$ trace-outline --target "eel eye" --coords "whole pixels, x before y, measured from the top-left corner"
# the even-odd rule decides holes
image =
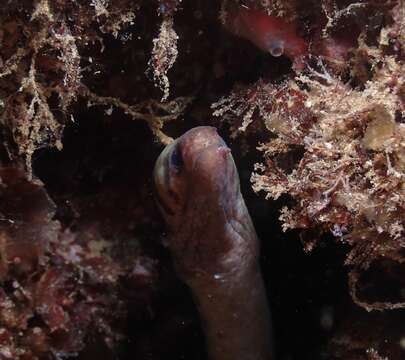
[[[177,171],[179,171],[183,165],[183,160],[181,152],[178,145],[176,145],[173,150],[170,156],[170,166],[174,168]]]

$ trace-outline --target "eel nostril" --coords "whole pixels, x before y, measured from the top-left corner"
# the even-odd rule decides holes
[[[229,148],[225,146],[219,146],[217,150],[220,155],[222,155],[223,158],[226,158],[231,152]]]

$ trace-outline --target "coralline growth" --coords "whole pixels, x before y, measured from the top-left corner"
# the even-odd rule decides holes
[[[403,60],[404,28],[404,6],[400,3],[392,8],[384,8],[385,14],[391,18],[390,22],[372,34],[363,31],[356,45],[344,54],[350,57],[349,66],[336,68],[333,60],[320,54],[311,54],[305,64],[305,70],[290,79],[276,83],[260,80],[254,84],[238,90],[213,105],[214,115],[231,124],[232,136],[239,136],[246,131],[256,131],[264,125],[269,134],[269,141],[258,146],[263,152],[265,161],[257,164],[252,180],[254,191],[264,192],[268,198],[276,199],[285,193],[295,200],[295,206],[282,208],[280,218],[284,229],[316,229],[332,233],[338,241],[352,246],[345,263],[351,267],[349,283],[353,300],[368,310],[381,310],[405,306],[401,301],[381,301],[370,303],[359,298],[357,285],[361,273],[378,260],[387,259],[402,263],[405,243],[404,221],[405,215],[405,174],[404,77],[405,69]],[[316,242],[304,242],[305,250],[310,251]],[[329,46],[337,41],[331,42],[321,39],[322,44]],[[347,43],[343,42],[342,47],[348,49]],[[329,24],[336,24],[331,18]],[[345,15],[350,18],[350,11]]]

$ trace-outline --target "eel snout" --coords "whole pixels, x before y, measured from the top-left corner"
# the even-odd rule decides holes
[[[224,211],[230,210],[239,193],[239,179],[231,152],[214,127],[203,126],[191,129],[166,147],[156,161],[154,177],[157,199],[168,227],[176,231],[183,225],[185,218],[191,219],[191,214],[195,212],[195,208],[201,200],[204,204],[203,214],[223,206]]]

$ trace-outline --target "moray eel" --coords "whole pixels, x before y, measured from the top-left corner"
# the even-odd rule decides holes
[[[259,242],[251,219],[240,191],[239,178],[230,150],[214,128],[205,126],[191,129],[164,149],[156,162],[154,173],[157,202],[166,223],[169,233],[169,247],[178,276],[191,290],[200,314],[206,341],[209,360],[271,360],[271,331],[269,311],[263,282],[258,261],[259,251]]]

